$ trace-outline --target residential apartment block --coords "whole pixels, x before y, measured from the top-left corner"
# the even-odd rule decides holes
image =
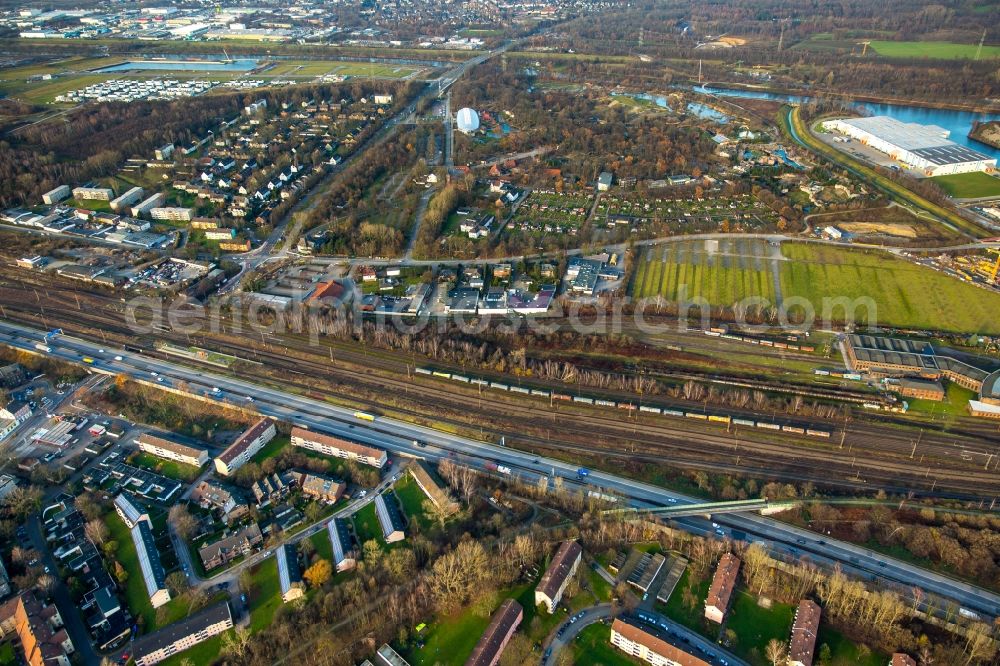
[[[244,465],[266,444],[273,439],[277,432],[275,422],[268,418],[262,418],[249,428],[215,459],[215,467],[217,472],[224,476],[228,476]]]
[[[575,541],[566,541],[560,545],[546,570],[535,589],[535,605],[544,604],[550,614],[555,612],[568,583],[576,572],[582,557],[582,547]]]
[[[295,427],[291,430],[291,445],[334,457],[343,458],[379,468],[385,467],[387,455],[384,450],[332,436]]]

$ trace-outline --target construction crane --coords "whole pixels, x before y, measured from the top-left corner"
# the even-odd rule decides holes
[[[996,248],[988,248],[987,251],[992,253],[997,254],[997,259],[992,269],[990,276],[990,283],[997,284],[997,278],[1000,273],[1000,249]]]

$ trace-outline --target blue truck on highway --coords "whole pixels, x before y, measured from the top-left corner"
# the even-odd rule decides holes
[[[576,474],[580,477],[585,477],[589,476],[590,473],[588,469],[584,468],[579,468]]]

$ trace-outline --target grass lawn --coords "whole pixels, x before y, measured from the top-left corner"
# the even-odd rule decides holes
[[[957,198],[975,198],[1000,195],[1000,179],[982,172],[967,173],[933,177],[931,181],[937,184],[950,196]]]
[[[315,549],[316,554],[322,559],[325,559],[333,563],[333,556],[332,545],[328,531],[325,529],[311,536],[310,539]]]
[[[161,459],[147,453],[141,452],[132,459],[131,463],[135,466],[149,470],[170,478],[186,482],[190,482],[197,478],[202,469],[196,467],[175,461]]]
[[[405,657],[414,666],[433,666],[439,664],[443,666],[462,666],[465,662],[488,625],[489,618],[476,615],[466,610],[462,610],[451,616],[439,619],[424,632],[424,648],[413,648]]]
[[[213,663],[220,655],[222,647],[222,639],[225,634],[233,632],[235,630],[231,630],[214,636],[184,651],[175,654],[160,663],[165,666],[179,666],[186,659],[195,665],[209,664]]]
[[[15,653],[12,644],[8,642],[9,643],[0,644],[0,665],[5,666],[12,666],[17,663]]]
[[[370,502],[355,513],[353,517],[355,532],[359,545],[363,546],[366,541],[374,539],[382,544],[382,531],[376,513],[374,502]]]
[[[404,655],[413,666],[462,666],[465,662],[488,625],[491,617],[482,617],[466,608],[460,610],[449,616],[436,619],[423,634],[424,648],[412,648],[408,655]],[[524,609],[524,618],[519,630],[528,626],[536,610],[532,607],[534,584],[526,584],[496,594],[493,600],[491,615],[504,599],[514,597]]]
[[[941,402],[919,399],[907,398],[911,413],[920,412],[929,415],[934,419],[942,419],[949,424],[955,421],[955,417],[968,415],[967,407],[969,399],[976,399],[977,393],[948,381],[945,386],[946,392],[945,400]]]
[[[280,454],[286,447],[290,445],[290,436],[286,435],[277,435],[252,457],[251,461],[259,464],[264,461]]]
[[[152,608],[142,574],[136,549],[129,530],[117,513],[109,513],[105,521],[109,529],[111,539],[118,543],[116,558],[128,573],[125,588],[125,595],[128,606],[134,616],[143,618],[144,633],[149,633],[161,627],[181,619],[187,615],[187,604],[181,599],[173,599],[165,605],[166,615],[162,624],[157,622],[157,609]]]
[[[409,473],[405,473],[394,486],[394,490],[399,500],[404,513],[410,521],[415,521],[420,527],[422,532],[425,532],[434,525],[434,519],[425,512],[423,504],[427,497]]]
[[[978,44],[962,44],[950,42],[928,41],[887,41],[877,40],[871,42],[870,47],[880,55],[887,57],[900,58],[964,59],[970,59],[975,58],[978,48]],[[1000,47],[983,45],[980,58],[1000,58]]]
[[[1000,322],[995,315],[1000,309],[1000,295],[957,280],[925,267],[881,253],[812,244],[783,243],[782,252],[790,261],[782,262],[781,282],[786,304],[791,296],[807,299],[816,311],[817,323],[822,323],[824,306],[825,299],[846,298],[861,303],[854,314],[858,323],[962,332],[1000,333]],[[834,308],[832,315],[843,318],[843,308]],[[868,312],[864,302],[874,305],[874,311]]]
[[[715,633],[710,633],[703,615],[704,611],[703,601],[706,597],[711,582],[708,577],[694,586],[692,591],[697,601],[693,608],[684,604],[684,590],[688,587],[690,580],[690,567],[683,573],[666,606],[657,602],[658,609],[669,618],[713,640],[717,639],[717,627]]]
[[[251,569],[251,575],[253,580],[252,587],[248,595],[251,618],[250,623],[250,628],[253,633],[270,625],[273,615],[282,604],[276,557],[270,557]]]
[[[795,608],[791,605],[774,602],[770,609],[759,606],[756,598],[744,590],[740,588],[732,600],[728,618],[727,627],[734,630],[738,637],[737,643],[729,648],[736,654],[759,666],[769,666],[770,662],[764,656],[765,647],[772,638],[787,642],[794,615]]]
[[[882,666],[889,662],[889,655],[861,647],[824,623],[821,623],[817,640],[816,655],[820,656],[823,644],[829,647],[831,654],[830,666]]]
[[[613,647],[610,643],[611,627],[600,623],[595,623],[582,630],[574,640],[571,646],[573,654],[573,665],[578,666],[629,666],[645,663],[627,655]]]

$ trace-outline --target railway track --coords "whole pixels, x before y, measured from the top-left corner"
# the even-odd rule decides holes
[[[516,420],[489,425],[491,434],[536,447],[579,452],[699,468],[742,473],[856,487],[951,489],[965,496],[978,498],[997,489],[992,475],[946,458],[952,453],[930,438],[922,449],[926,465],[920,466],[901,458],[913,451],[908,440],[878,432],[876,442],[852,433],[853,440],[847,454],[843,450],[798,443],[789,448],[789,441],[772,442],[696,430],[696,424],[685,423],[683,430],[663,422],[647,423],[654,417],[625,420],[558,405],[544,413],[536,400],[505,400],[502,404],[487,397],[504,418]],[[399,372],[400,360],[392,362],[378,356],[357,354],[353,361],[365,361],[369,370],[365,373],[306,358],[289,357],[293,349],[281,353],[254,345],[252,355],[267,362],[269,367],[300,375],[309,374],[351,386],[363,385],[376,395],[389,389],[405,394],[407,402],[425,408],[421,410],[392,405],[391,410],[421,420],[445,407],[457,414],[466,413],[476,396],[450,385],[443,389],[430,380],[419,383],[370,374],[373,368]],[[110,334],[123,337],[131,334],[118,317],[99,310],[63,310],[59,322],[77,324],[67,329],[91,335],[96,325]],[[247,356],[248,348],[213,338],[211,348]],[[436,421],[467,429],[474,428],[467,419],[434,417]],[[362,406],[380,408],[380,401],[358,397],[355,390],[346,396]],[[13,305],[15,311],[28,317],[27,323],[38,325],[39,312]],[[294,385],[301,391],[317,391],[316,386],[297,380]],[[246,378],[259,380],[259,376],[245,371],[237,373]],[[552,441],[550,432],[556,429],[563,440]],[[548,426],[539,422],[539,415],[553,420]],[[536,432],[543,428],[549,432],[544,438]],[[526,436],[524,424],[536,434]],[[571,438],[594,444],[566,441]],[[338,359],[345,353],[338,348]]]

